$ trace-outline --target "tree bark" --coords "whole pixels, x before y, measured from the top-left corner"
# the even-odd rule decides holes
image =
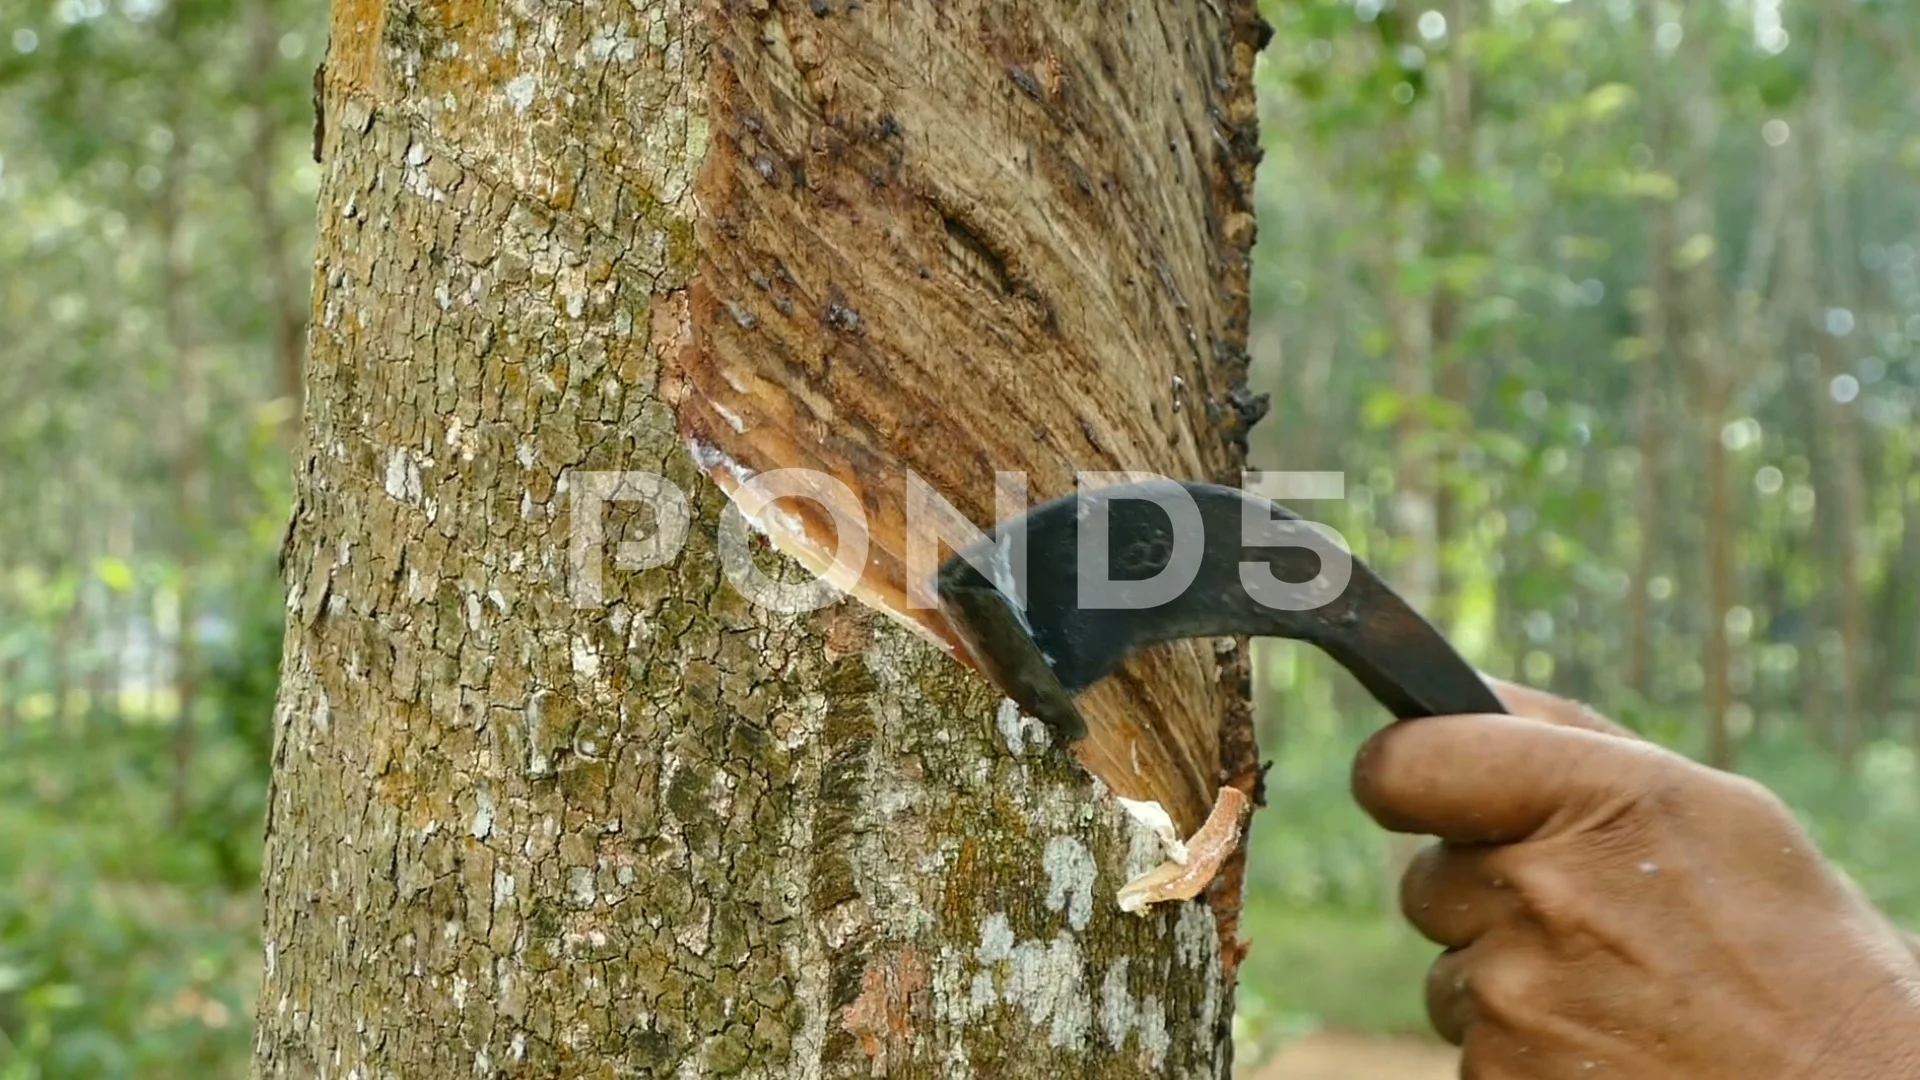
[[[320,249],[316,271],[266,855],[265,959],[256,1076],[1228,1076],[1239,874],[1232,866],[1204,900],[1122,915],[1112,893],[1161,852],[1107,793],[1136,783],[1190,827],[1220,784],[1254,787],[1243,642],[1165,651],[1129,671],[1081,758],[1107,770],[1098,784],[941,647],[933,624],[898,609],[900,475],[909,467],[978,524],[988,523],[996,468],[1027,471],[1034,501],[1068,491],[1077,466],[1233,478],[1257,407],[1244,391],[1255,18],[1251,5],[861,4],[478,5],[336,0],[327,65]],[[732,480],[797,463],[846,479],[870,516],[875,555],[852,600],[793,615],[748,603],[731,582],[717,535]],[[569,550],[584,470],[650,471],[688,493],[692,523],[677,559],[636,573],[605,567],[599,603],[582,604]],[[781,553],[758,551],[757,564],[795,580],[807,537],[771,522]],[[642,507],[608,505],[606,541],[641,540],[658,524]],[[1131,747],[1146,768],[1110,769]]]

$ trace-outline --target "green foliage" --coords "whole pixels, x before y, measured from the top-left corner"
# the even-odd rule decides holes
[[[195,788],[183,818],[171,806],[170,728],[148,724],[96,726],[79,748],[67,734],[35,725],[17,734],[0,764],[0,864],[12,868],[0,896],[0,1034],[0,1078],[241,1076],[246,1070],[252,1005],[259,972],[257,892],[265,774],[261,751],[239,732],[263,724],[271,711],[272,685],[260,685],[268,664],[220,686],[216,714],[197,759]],[[239,671],[239,656],[219,668]]]
[[[47,724],[27,723],[13,730],[0,761],[0,865],[9,868],[0,906],[0,1078],[239,1076],[245,1074],[254,988],[258,983],[259,861],[281,624],[278,591],[260,586],[235,599],[245,629],[212,655],[192,788],[185,806],[174,806],[172,725],[95,721],[81,739]]]
[[[1438,951],[1393,914],[1368,908],[1296,905],[1264,898],[1248,907],[1242,921],[1242,935],[1253,944],[1242,965],[1236,1017],[1236,1035],[1242,1061],[1257,1060],[1293,1036],[1317,1028],[1403,1034],[1429,1033],[1422,996],[1425,974]]]
[[[1352,538],[1404,533],[1394,515],[1409,469],[1416,494],[1452,513],[1433,552],[1405,536],[1380,550],[1391,568],[1414,557],[1437,563],[1446,592],[1472,593],[1483,576],[1499,599],[1498,628],[1477,660],[1495,670],[1574,674],[1560,686],[1604,702],[1697,703],[1706,623],[1703,555],[1716,542],[1732,549],[1741,639],[1734,642],[1733,693],[1752,712],[1798,708],[1807,679],[1824,680],[1837,699],[1843,667],[1829,652],[1854,594],[1878,616],[1847,631],[1860,664],[1851,699],[1870,735],[1902,739],[1919,711],[1920,502],[1902,489],[1920,445],[1920,211],[1895,182],[1920,115],[1912,105],[1914,13],[1857,7],[1824,22],[1815,5],[1786,8],[1778,26],[1747,10],[1505,0],[1491,8],[1346,0],[1284,0],[1266,5],[1277,36],[1259,71],[1269,152],[1261,177],[1255,349],[1274,397],[1273,419],[1254,436],[1256,465],[1345,471],[1350,497],[1320,514]],[[1727,520],[1706,521],[1704,447],[1717,440],[1730,447]],[[1853,583],[1837,580],[1841,529],[1863,537]],[[1653,671],[1629,687],[1631,639],[1655,640]],[[1425,73],[1421,95],[1397,102],[1379,88],[1412,68]],[[1861,488],[1858,523],[1838,521],[1845,473]],[[1800,675],[1759,679],[1762,646]],[[1636,592],[1649,595],[1644,625],[1630,625]],[[1657,488],[1645,522],[1642,476]]]
[[[1714,679],[1724,676],[1729,707],[1718,719],[1741,768],[1783,793],[1820,841],[1894,916],[1920,926],[1920,879],[1912,839],[1920,820],[1920,488],[1920,211],[1909,182],[1920,161],[1920,9],[1900,4],[1650,5],[1643,2],[1272,0],[1262,5],[1277,33],[1259,71],[1268,154],[1261,168],[1253,356],[1275,407],[1252,444],[1258,468],[1343,471],[1346,499],[1299,509],[1332,525],[1391,578],[1437,590],[1420,601],[1481,668],[1583,698],[1657,740],[1697,757],[1709,751]],[[1311,1023],[1389,1030],[1420,1027],[1416,978],[1433,952],[1393,919],[1389,843],[1352,807],[1344,789],[1351,752],[1385,717],[1341,675],[1285,645],[1258,653],[1270,809],[1254,825],[1243,1037],[1256,1047]],[[1714,511],[1707,459],[1724,452],[1725,502]],[[1725,597],[1710,592],[1710,553],[1732,567]],[[1708,628],[1726,628],[1725,669],[1710,660]]]
[[[326,12],[308,0],[0,2],[0,402],[0,717],[0,1078],[244,1076],[259,963],[257,880],[282,612],[273,559],[287,513],[292,413],[286,351],[304,325],[315,169],[308,159],[309,90]]]
[[[1889,915],[1906,927],[1920,929],[1920,875],[1914,871],[1915,836],[1920,834],[1920,771],[1913,748],[1888,741],[1875,742],[1854,770],[1844,769],[1798,727],[1779,725],[1747,743],[1745,772],[1767,784],[1794,808],[1821,848],[1847,870]]]

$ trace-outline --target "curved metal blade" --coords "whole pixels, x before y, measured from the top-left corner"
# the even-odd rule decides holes
[[[1186,638],[1240,635],[1285,637],[1314,643],[1348,670],[1398,718],[1505,711],[1497,697],[1439,633],[1356,557],[1335,550],[1321,533],[1278,504],[1231,487],[1156,479],[1054,499],[1000,525],[986,542],[951,557],[939,570],[936,586],[946,616],[982,667],[1013,700],[1069,741],[1085,736],[1085,725],[1072,696],[1114,670],[1131,654],[1156,643]],[[1350,566],[1343,588],[1335,571],[1341,561]]]

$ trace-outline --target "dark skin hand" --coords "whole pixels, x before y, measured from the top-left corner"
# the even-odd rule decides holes
[[[1423,935],[1445,948],[1427,980],[1427,1005],[1437,1032],[1463,1049],[1462,1076],[1478,1080],[1621,1077],[1639,1080],[1909,1080],[1920,1077],[1920,946],[1900,933],[1818,850],[1779,798],[1749,780],[1701,766],[1634,736],[1575,702],[1489,679],[1513,715],[1440,717],[1392,725],[1365,744],[1354,764],[1354,792],[1366,811],[1388,830],[1438,837],[1410,866],[1401,887],[1404,914]]]

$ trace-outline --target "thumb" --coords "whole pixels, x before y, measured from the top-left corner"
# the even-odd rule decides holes
[[[1351,784],[1356,800],[1379,824],[1390,831],[1430,835],[1458,843],[1491,844],[1519,842],[1550,830],[1556,819],[1586,814],[1619,799],[1636,797],[1680,759],[1651,743],[1625,739],[1586,728],[1505,715],[1469,715],[1412,720],[1391,725],[1367,740],[1354,761]]]

